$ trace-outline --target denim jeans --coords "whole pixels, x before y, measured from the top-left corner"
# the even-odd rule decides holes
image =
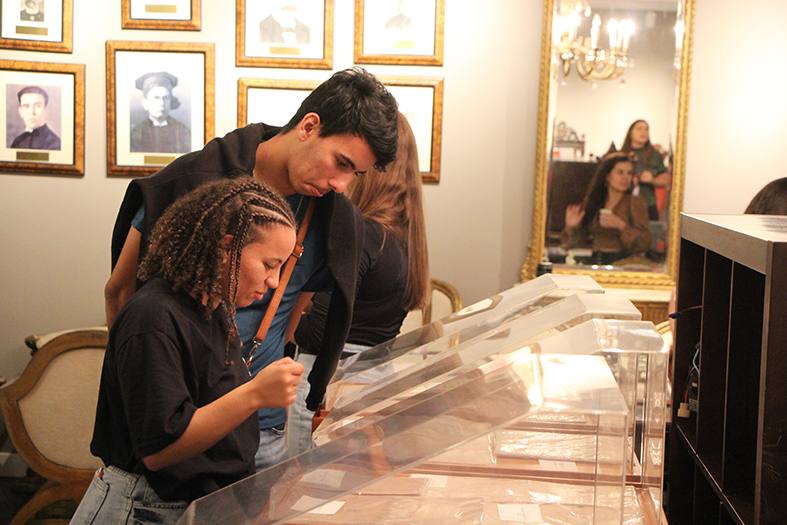
[[[298,353],[295,360],[304,366],[303,378],[299,386],[295,402],[288,407],[288,417],[286,433],[286,442],[290,458],[307,451],[314,446],[312,438],[312,423],[314,412],[309,410],[306,406],[306,399],[310,391],[310,385],[307,379],[315,361],[317,355]]]
[[[111,466],[97,471],[85,495],[71,520],[70,525],[115,525],[138,524],[164,525],[175,524],[185,511],[188,505],[186,501],[168,502],[162,501],[149,485],[144,475],[128,473],[118,468]]]
[[[255,455],[255,461],[256,471],[258,472],[286,460],[289,457],[285,438],[285,431],[283,427],[281,429],[274,427],[260,430],[260,441],[258,449]]]

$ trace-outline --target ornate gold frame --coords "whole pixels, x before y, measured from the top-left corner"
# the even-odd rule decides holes
[[[0,48],[46,52],[72,53],[73,47],[73,0],[62,0],[62,42],[56,42],[8,38],[4,38],[0,35]]]
[[[236,0],[236,66],[243,67],[297,68],[306,69],[333,69],[334,0],[324,0],[323,56],[321,59],[303,58],[254,57],[246,55],[245,33],[246,17],[246,0]]]
[[[672,204],[670,208],[670,230],[668,238],[669,250],[666,273],[608,271],[600,271],[589,273],[599,283],[619,286],[658,289],[669,289],[674,287],[677,272],[680,214],[682,208],[690,76],[694,18],[696,0],[685,0],[684,20],[685,24],[681,57],[675,150],[673,165]],[[531,237],[526,258],[520,272],[520,278],[523,282],[535,278],[545,242],[548,162],[546,150],[550,132],[548,120],[551,68],[552,22],[555,0],[544,0],[543,12],[537,131],[534,200],[534,205]],[[556,269],[558,273],[588,274],[587,271]]]
[[[168,30],[197,31],[201,31],[201,0],[190,0],[191,16],[190,20],[146,19],[137,19],[131,18],[131,3],[135,0],[122,0],[122,29]]]
[[[435,0],[435,55],[427,56],[400,54],[365,54],[363,42],[364,30],[365,0],[355,0],[355,27],[354,50],[354,62],[360,64],[381,64],[404,65],[435,66],[443,66],[444,32],[445,0]]]
[[[36,154],[28,153],[29,161],[10,162],[0,161],[0,170],[6,172],[16,172],[32,174],[56,174],[76,176],[84,176],[85,98],[85,66],[80,64],[45,63],[37,62],[15,61],[0,60],[0,70],[26,71],[31,72],[70,75],[74,76],[74,124],[73,135],[74,149],[73,164],[55,164],[47,162],[36,162]]]
[[[204,62],[205,66],[204,77],[204,137],[203,144],[214,138],[215,114],[214,100],[215,96],[215,50],[213,44],[107,41],[106,48],[107,138],[107,175],[112,176],[127,176],[136,177],[152,175],[164,166],[130,166],[117,164],[117,147],[116,143],[117,131],[116,115],[115,56],[118,51],[165,52],[172,53],[200,53],[205,55]]]
[[[379,80],[386,86],[411,87],[423,88],[424,87],[431,87],[434,93],[432,103],[431,151],[430,164],[430,169],[426,172],[421,172],[423,182],[439,182],[440,178],[441,154],[442,126],[443,98],[443,78],[409,77],[379,76]]]
[[[247,125],[248,109],[248,91],[255,88],[277,90],[302,90],[313,91],[320,83],[319,81],[299,80],[282,80],[251,78],[238,78],[238,119],[237,126],[240,127]],[[298,108],[294,108],[293,115]]]

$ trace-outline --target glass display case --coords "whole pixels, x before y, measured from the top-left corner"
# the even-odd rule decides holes
[[[557,298],[551,294],[518,309],[511,309],[500,315],[483,318],[472,324],[465,320],[464,327],[452,334],[435,337],[420,346],[400,345],[399,341],[410,337],[412,332],[398,337],[348,359],[340,365],[340,370],[345,370],[345,374],[337,374],[328,387],[325,401],[326,409],[330,411],[322,426],[350,414],[347,410],[336,410],[363,398],[364,406],[369,400],[378,399],[373,393],[392,381],[404,381],[426,361],[439,367],[444,361],[452,359],[461,349],[476,348],[476,343],[485,339],[491,334],[503,333],[513,326],[517,327],[517,338],[510,341],[514,344],[521,345],[536,341],[590,319],[597,318],[639,320],[641,315],[628,299],[621,296],[610,296],[598,293],[575,293],[571,295],[560,294]],[[421,330],[427,330],[433,325],[439,325],[439,321],[426,326]],[[475,350],[471,350],[471,355],[476,355]]]
[[[390,363],[400,369],[413,363],[418,350],[424,351],[424,345],[442,339],[447,346],[453,346],[459,342],[479,335],[503,322],[526,314],[544,307],[570,295],[582,293],[603,294],[604,290],[592,279],[587,275],[546,274],[478,302],[444,318],[406,333],[388,342],[346,360],[333,378],[334,382],[385,363]],[[329,394],[327,398],[337,398],[336,394]]]
[[[465,370],[392,407],[391,414],[192,503],[178,524],[370,524],[399,524],[424,525],[501,523],[525,516],[531,523],[570,524],[600,524],[643,523],[634,489],[626,485],[629,409],[608,364],[602,356],[533,354],[528,347],[489,359]],[[540,442],[530,448],[509,446],[508,434],[536,432],[556,445],[546,450]],[[502,466],[477,464],[462,450],[481,450],[508,462]],[[564,439],[568,434],[580,445],[581,451]]]
[[[550,330],[533,321],[538,315],[522,317],[501,325],[484,336],[430,357],[420,363],[352,392],[350,401],[340,400],[314,433],[316,444],[324,443],[370,424],[395,412],[410,398],[421,398],[428,391],[451,377],[465,372],[510,352],[527,351],[533,353],[564,355],[604,355],[625,400],[629,413],[627,470],[627,482],[641,488],[654,512],[660,513],[662,499],[665,433],[666,429],[669,350],[651,322],[591,318],[584,320],[595,315],[615,315],[612,308],[599,308],[598,302],[611,306],[619,301],[608,296],[588,297],[576,296],[568,298],[541,312],[557,323]],[[497,437],[495,454],[481,453],[471,447],[457,453],[466,457],[475,457],[475,464],[487,466],[500,463],[500,457],[515,457],[524,445],[529,448],[540,441],[545,451],[559,452],[555,440],[570,444],[571,454],[581,454],[590,442],[570,438],[565,434],[553,434],[549,437],[537,432],[506,433]],[[619,316],[634,315],[618,304]]]
[[[357,369],[334,382],[334,406],[315,433],[316,448],[192,503],[179,524],[314,524],[391,525],[543,523],[551,525],[598,524],[654,525],[660,522],[668,358],[668,350],[652,323],[640,321],[640,314],[627,298],[603,294],[597,286],[558,286],[562,276],[545,276],[529,287],[524,284],[471,307],[467,314],[439,324],[449,333],[431,333],[419,347],[407,334],[362,353],[354,362]],[[523,304],[513,304],[514,294]]]

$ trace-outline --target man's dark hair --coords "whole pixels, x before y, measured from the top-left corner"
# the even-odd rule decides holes
[[[382,170],[396,158],[398,133],[398,106],[395,99],[376,77],[360,67],[356,67],[338,72],[311,92],[287,125],[283,128],[283,132],[287,132],[295,128],[308,113],[316,113],[321,119],[320,137],[326,137],[333,135],[349,134],[363,137],[368,143],[376,159],[375,168]]]
[[[18,93],[18,98],[21,105],[21,98],[24,94],[33,93],[39,94],[43,96],[45,102],[45,106],[48,106],[48,101],[49,97],[45,90],[37,86],[28,86],[21,89]]]

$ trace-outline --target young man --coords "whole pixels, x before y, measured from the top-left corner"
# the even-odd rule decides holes
[[[270,290],[250,307],[239,310],[236,317],[251,375],[283,356],[286,331],[298,293],[333,289],[326,330],[319,356],[309,377],[311,392],[305,404],[314,411],[322,401],[327,384],[334,372],[349,330],[365,222],[357,209],[341,194],[354,175],[375,166],[380,170],[394,160],[397,148],[398,128],[398,111],[395,99],[375,77],[360,68],[338,72],[312,92],[284,128],[274,128],[261,124],[252,124],[211,141],[200,151],[184,155],[151,177],[132,181],[128,188],[113,231],[112,248],[113,271],[105,289],[107,320],[109,327],[122,304],[135,292],[137,262],[144,253],[152,225],[170,203],[189,190],[205,182],[219,178],[253,175],[286,197],[300,224],[308,206],[309,197],[316,198],[315,210],[304,240],[304,253],[298,260],[269,330],[253,356],[248,355],[254,345],[253,340],[274,290]],[[284,409],[260,410],[261,439],[257,460],[258,470],[287,459],[287,450],[283,435],[286,416]]]

